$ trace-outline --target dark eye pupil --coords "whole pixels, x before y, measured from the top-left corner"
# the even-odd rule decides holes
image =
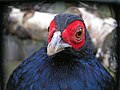
[[[82,31],[79,31],[78,33],[79,37],[82,33]]]

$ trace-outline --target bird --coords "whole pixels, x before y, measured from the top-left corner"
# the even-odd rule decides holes
[[[96,59],[91,47],[92,46],[91,39],[85,25],[84,20],[80,17],[74,14],[65,13],[61,13],[61,14],[56,15],[50,23],[49,27],[48,28],[48,37],[47,44],[34,53],[20,64],[12,73],[9,78],[6,86],[6,90],[115,90],[115,86],[114,84],[115,82],[113,78],[110,74]]]

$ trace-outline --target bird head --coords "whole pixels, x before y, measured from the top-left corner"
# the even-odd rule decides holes
[[[75,51],[79,51],[81,47],[83,47],[85,43],[86,39],[86,28],[84,22],[82,18],[76,15],[72,14],[59,14],[58,16],[57,14],[51,22],[49,28],[48,40],[47,53],[49,56],[52,55],[53,55],[64,50],[69,47],[70,48]]]

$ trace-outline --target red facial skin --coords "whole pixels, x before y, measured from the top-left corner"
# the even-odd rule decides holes
[[[48,42],[49,44],[51,40],[54,33],[56,29],[55,28],[56,26],[54,20],[52,20],[50,24],[48,36]]]
[[[61,35],[63,40],[65,40],[63,41],[71,45],[72,47],[72,48],[76,49],[80,49],[83,45],[85,41],[85,27],[82,21],[78,20],[76,20],[74,21],[68,25],[62,33],[62,35]],[[48,44],[50,42],[54,32],[55,32],[56,28],[55,30],[55,25],[56,27],[54,20],[52,20],[52,23],[51,21],[49,31],[48,40]],[[82,33],[80,37],[82,38],[78,39],[76,36],[79,26],[82,30]]]

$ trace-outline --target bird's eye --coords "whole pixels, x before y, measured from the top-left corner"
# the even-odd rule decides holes
[[[81,40],[82,37],[84,32],[82,28],[79,27],[77,30],[76,34],[76,38],[77,40]]]

